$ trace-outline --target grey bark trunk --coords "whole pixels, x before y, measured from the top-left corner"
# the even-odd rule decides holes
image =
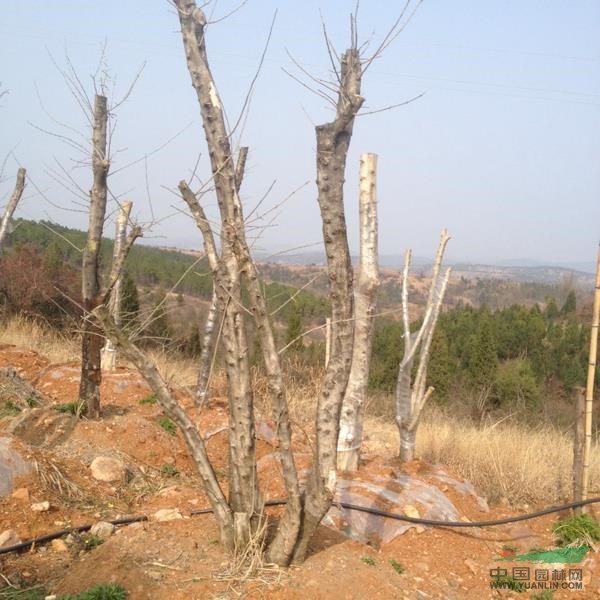
[[[215,277],[215,286],[219,304],[223,311],[223,321],[221,341],[224,351],[228,386],[230,437],[230,505],[233,513],[246,513],[251,526],[257,525],[257,516],[262,512],[262,503],[257,482],[253,406],[247,337],[244,316],[241,311],[241,267],[236,251],[236,238],[243,235],[243,215],[237,189],[236,171],[220,99],[207,59],[205,41],[206,16],[193,0],[174,0],[178,11],[189,73],[197,95],[210,158],[213,177],[222,226],[221,237],[222,251]],[[236,536],[248,537],[240,531],[238,526],[235,531]]]
[[[340,87],[335,119],[331,122],[316,127],[317,149],[317,177],[318,199],[321,216],[329,282],[329,295],[332,309],[331,334],[332,343],[330,359],[327,366],[318,399],[316,422],[316,441],[312,470],[307,488],[301,533],[294,554],[294,561],[301,562],[305,558],[309,541],[332,502],[336,483],[336,458],[340,413],[351,367],[353,335],[353,273],[348,243],[344,210],[343,193],[347,155],[353,130],[354,119],[364,100],[360,94],[362,72],[358,50],[353,48],[346,51],[341,58]]]
[[[82,360],[79,399],[86,406],[88,418],[100,418],[101,355],[103,343],[102,332],[90,317],[91,312],[97,307],[100,301],[100,249],[107,202],[107,179],[110,163],[107,154],[107,129],[108,117],[107,98],[96,94],[94,105],[94,120],[92,142],[93,185],[90,194],[90,204],[87,240],[83,254],[82,271],[82,301],[84,312],[82,343]]]
[[[194,423],[173,397],[152,361],[147,358],[116,325],[107,308],[102,305],[93,311],[106,334],[127,359],[132,362],[150,386],[156,397],[159,404],[164,411],[179,427],[192,456],[220,529],[221,540],[227,551],[233,552],[235,545],[233,530],[233,514],[222,491],[208,457],[204,441]]]
[[[110,277],[114,284],[109,301],[109,309],[112,317],[119,328],[122,323],[121,314],[122,292],[122,273],[118,271],[119,267],[124,261],[123,255],[127,250],[126,246],[127,226],[132,207],[132,202],[124,202],[121,206],[116,220],[115,237],[113,249],[113,258]],[[107,340],[102,352],[101,363],[104,370],[111,372],[116,369],[117,356],[116,349],[109,338]]]
[[[367,392],[373,328],[373,317],[375,313],[378,282],[377,227],[376,192],[376,174],[377,156],[373,154],[363,154],[360,161],[360,260],[358,284],[356,288],[355,297],[354,337],[351,370],[343,402],[340,419],[340,428],[337,451],[337,466],[339,470],[354,471],[358,469],[364,417],[364,408]]]
[[[404,354],[399,366],[395,398],[396,420],[400,438],[399,451],[400,460],[404,462],[414,460],[416,453],[416,433],[422,410],[434,390],[433,386],[426,389],[427,373],[431,344],[451,271],[447,269],[443,275],[440,271],[446,245],[450,238],[444,229],[441,236],[433,267],[432,279],[422,324],[418,332],[411,334],[408,307],[408,276],[411,258],[411,250],[406,251],[403,273],[402,290],[402,307],[404,338]],[[412,379],[412,368],[418,351],[418,366],[414,381]]]
[[[13,215],[22,196],[25,187],[26,173],[26,168],[18,168],[15,186],[0,222],[0,256],[2,256],[5,242],[8,232],[10,223]]]

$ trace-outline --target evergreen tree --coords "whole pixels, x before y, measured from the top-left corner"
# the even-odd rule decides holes
[[[492,323],[488,313],[484,313],[480,322],[478,330],[472,338],[472,342],[469,349],[467,369],[469,381],[474,388],[479,389],[493,385],[495,380],[498,365],[498,361],[495,341],[492,328]]]
[[[292,303],[293,307],[288,318],[286,340],[286,345],[291,343],[290,350],[299,350],[303,348],[303,339],[300,337],[303,332],[302,315],[300,307],[296,303]]]
[[[576,312],[576,298],[575,291],[571,290],[568,294],[564,304],[561,310],[561,315],[565,316],[573,314]]]
[[[443,330],[437,327],[431,344],[430,357],[427,373],[427,385],[436,388],[433,397],[440,402],[444,402],[448,399],[453,368],[452,361],[450,356],[448,340],[446,335]]]
[[[134,280],[128,271],[123,272],[121,303],[121,317],[123,326],[131,328],[137,326],[140,309],[139,295],[136,284]]]

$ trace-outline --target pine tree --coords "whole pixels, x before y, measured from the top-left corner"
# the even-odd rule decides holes
[[[295,302],[288,318],[286,340],[286,344],[291,344],[290,350],[298,350],[303,348],[303,342],[301,336],[303,329],[301,310]]]
[[[491,319],[488,313],[483,313],[478,330],[472,339],[469,351],[467,367],[470,383],[474,388],[479,389],[493,385],[495,380],[498,364],[498,360],[495,341],[493,333]]]
[[[563,316],[574,314],[576,310],[576,298],[575,291],[571,290],[568,294],[564,304],[560,311]]]
[[[452,369],[452,361],[450,356],[448,340],[446,335],[442,329],[438,328],[434,334],[432,341],[430,353],[431,353],[427,374],[427,385],[435,387],[434,398],[440,402],[445,402],[448,398],[449,394]]]

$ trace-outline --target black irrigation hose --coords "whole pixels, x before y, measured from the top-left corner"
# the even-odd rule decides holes
[[[378,509],[341,502],[333,503],[334,506],[380,516],[391,519],[428,526],[461,528],[498,526],[511,523],[533,519],[546,515],[595,503],[600,503],[600,496],[588,499],[551,507],[528,514],[487,521],[442,521],[411,517],[385,511]],[[80,533],[91,530],[92,524],[69,528],[22,542],[8,547],[0,548],[0,555],[26,549],[34,545],[50,541],[74,532]],[[108,521],[114,525],[124,525],[148,520],[148,516],[140,515],[139,516],[129,517]],[[269,507],[285,505],[288,501],[285,499],[265,501],[265,506]],[[212,508],[191,510],[190,515],[209,514],[213,512]]]

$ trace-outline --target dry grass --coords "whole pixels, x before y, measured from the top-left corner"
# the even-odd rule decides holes
[[[570,498],[572,487],[571,483],[573,452],[572,439],[570,435],[548,425],[542,425],[533,429],[514,421],[481,427],[469,422],[460,422],[439,411],[431,410],[420,425],[417,440],[417,455],[425,461],[448,466],[451,470],[472,482],[478,490],[492,503],[500,502],[517,505],[541,502],[547,503],[560,502]],[[367,449],[375,453],[383,447],[390,451],[397,447],[397,429],[392,423],[372,419],[367,422],[365,430],[368,436]],[[600,483],[600,447],[595,443],[592,448],[590,494],[596,494]]]
[[[45,357],[55,364],[79,359],[80,347],[78,336],[64,334],[55,329],[50,328],[33,319],[22,316],[11,316],[0,324],[0,343],[9,344],[30,349]]]
[[[513,419],[496,424],[479,426],[468,420],[460,420],[432,408],[424,417],[418,432],[417,453],[424,461],[444,465],[468,480],[493,504],[500,501],[515,505],[542,502],[560,502],[571,496],[572,440],[569,434],[547,424],[532,428]],[[23,317],[13,317],[0,326],[0,342],[32,349],[56,363],[79,359],[79,342],[76,337],[64,335]],[[306,367],[292,359],[285,363],[285,383],[292,421],[306,431],[311,430],[321,376],[320,369]],[[155,351],[152,356],[162,374],[170,384],[192,390],[195,384],[197,366],[194,361],[171,353]],[[396,427],[388,416],[370,417],[365,424],[365,451],[393,456],[398,444]],[[254,373],[254,386],[258,409],[265,414],[270,414],[266,380],[259,368]],[[592,448],[590,494],[600,493],[600,447],[595,442]],[[225,396],[226,382],[222,373],[216,373],[212,383],[212,395]],[[391,404],[391,399],[378,398],[368,406],[367,414],[390,414],[380,406]]]

